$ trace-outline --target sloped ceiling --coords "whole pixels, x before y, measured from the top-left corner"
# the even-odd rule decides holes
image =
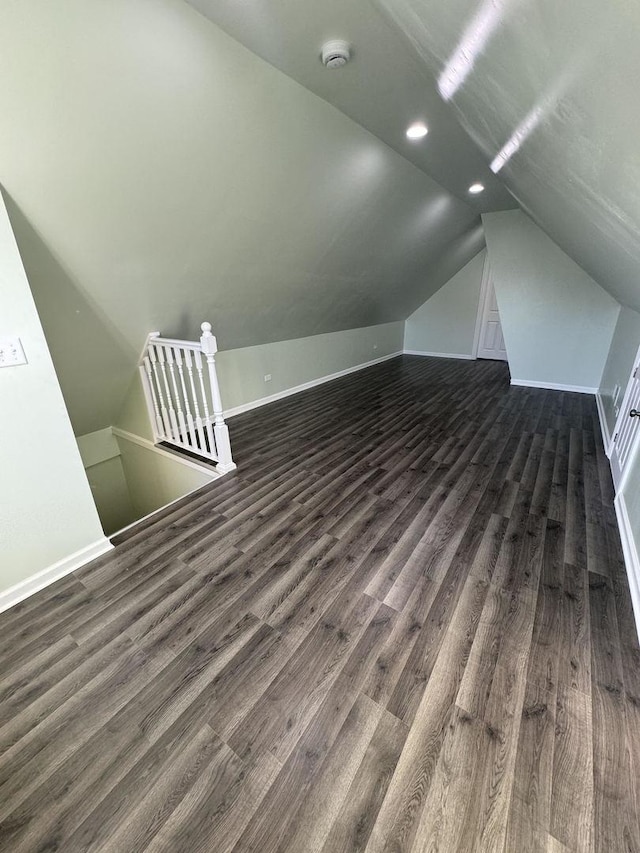
[[[640,4],[635,0],[433,0],[378,0],[380,6],[437,81],[442,95],[526,212],[577,262],[620,302],[640,311],[640,113],[638,91],[640,76]]]
[[[170,335],[193,337],[202,319],[212,320],[222,348],[238,347],[402,319],[480,248],[479,206],[465,202],[349,118],[234,41],[182,0],[32,0],[0,4],[0,181],[7,191],[12,220],[75,429],[78,435],[107,425],[115,419],[147,332],[157,328]]]
[[[562,248],[619,301],[640,311],[640,214],[640,120],[635,89],[640,75],[640,6],[633,0],[380,0],[139,0],[31,0],[0,3],[0,180],[10,197],[10,211],[76,432],[81,433],[107,425],[115,417],[146,333],[156,327],[171,335],[192,336],[203,318],[213,320],[222,348],[238,347],[405,318],[483,245],[478,214],[521,205]],[[354,42],[354,61],[337,73],[324,70],[317,57],[323,40],[342,36]],[[420,144],[408,143],[403,130],[414,119],[426,119],[431,132]],[[476,179],[486,184],[486,193],[472,199],[466,189]]]
[[[640,4],[635,0],[322,0],[187,0],[237,39],[361,123],[462,199],[471,180],[481,180],[488,189],[476,203],[486,212],[514,206],[513,198],[555,242],[620,302],[640,311],[640,111],[637,89],[640,78]],[[322,41],[340,36],[354,44],[354,61],[339,73],[324,71],[318,58]],[[413,118],[426,120],[431,130],[424,145],[414,146],[403,137],[404,128]]]
[[[484,212],[518,207],[514,199],[490,170],[486,159],[460,125],[454,112],[440,97],[433,74],[407,42],[406,38],[371,0],[192,0],[186,1],[254,52],[341,110],[412,162],[456,196]],[[352,44],[353,61],[338,71],[325,70],[320,60],[321,46],[326,41],[338,37]],[[408,140],[405,133],[408,124],[420,120],[425,121],[430,129],[428,137],[417,142]],[[468,194],[468,187],[478,180],[485,184],[485,193],[475,197]],[[446,13],[446,3],[439,0],[437,5]]]

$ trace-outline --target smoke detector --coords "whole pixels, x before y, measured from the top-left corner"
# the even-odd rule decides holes
[[[350,60],[351,50],[349,43],[343,40],[332,40],[327,42],[322,46],[321,57],[324,66],[330,69],[334,69],[342,67]]]

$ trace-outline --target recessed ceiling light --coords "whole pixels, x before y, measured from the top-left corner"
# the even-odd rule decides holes
[[[474,194],[478,194],[484,191],[484,185],[480,183],[473,183],[469,188],[469,193]]]
[[[422,138],[427,135],[428,129],[426,125],[422,122],[417,122],[411,125],[410,125],[406,132],[406,137],[413,140]]]

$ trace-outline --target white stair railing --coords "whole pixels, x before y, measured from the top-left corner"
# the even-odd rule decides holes
[[[210,323],[204,322],[201,326],[202,334],[199,342],[185,341],[161,337],[159,332],[152,332],[148,336],[139,366],[141,378],[155,442],[169,444],[216,463],[217,472],[225,473],[236,468],[232,458],[228,428],[224,419],[215,361],[217,345]]]

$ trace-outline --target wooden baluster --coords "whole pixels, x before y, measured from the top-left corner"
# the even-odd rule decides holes
[[[188,435],[184,413],[182,409],[182,403],[176,378],[174,359],[174,348],[171,346],[166,346],[166,358],[173,389],[177,413],[177,418],[179,429],[179,433],[178,437],[181,443],[188,444]]]
[[[161,369],[166,395],[168,406],[168,410],[170,425],[170,434],[173,440],[179,440],[179,429],[175,409],[174,410],[166,369],[166,361],[164,345],[155,344],[154,346]]]
[[[171,424],[164,397],[158,369],[158,361],[156,351],[154,345],[150,344],[148,351],[149,358],[152,366],[156,389],[160,405],[160,409],[163,426],[163,432],[164,438],[171,438]]]
[[[212,458],[217,458],[216,447],[212,430],[205,384],[204,382],[202,357],[200,351],[195,350],[194,354],[196,369],[198,375],[203,404],[204,418],[204,426],[207,438],[207,449]]]
[[[215,355],[217,351],[217,343],[210,323],[206,322],[201,324],[202,335],[200,340],[202,349],[208,364],[209,379],[214,417],[214,428],[216,452],[218,460],[217,468],[222,474],[237,467],[233,461],[232,456],[228,428],[224,420],[222,404],[215,363]]]
[[[197,391],[194,379],[192,358],[190,350],[185,350],[185,361],[188,373],[194,408],[197,444],[200,449],[206,452],[206,445],[202,419],[200,414]]]
[[[151,363],[149,356],[145,356],[143,360],[143,370],[146,375],[146,385],[145,387],[149,394],[154,415],[154,419],[156,438],[161,440],[165,438],[164,426],[156,392]]]
[[[185,411],[187,427],[187,441],[190,446],[196,446],[196,437],[194,425],[194,421],[190,406],[189,397],[185,382],[183,367],[183,352],[181,347],[174,347],[175,359],[180,380],[185,407]],[[185,351],[185,359],[187,351]]]

